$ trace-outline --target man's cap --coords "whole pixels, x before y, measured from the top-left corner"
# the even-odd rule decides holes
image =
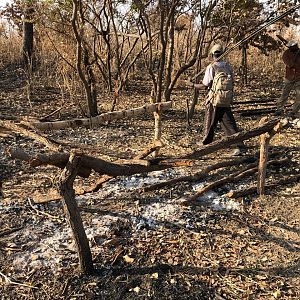
[[[214,45],[213,45],[210,51],[211,54],[217,53],[221,53],[223,52],[223,48],[221,44],[216,44]]]
[[[298,45],[297,41],[293,40],[291,40],[287,43],[287,47],[292,47]]]

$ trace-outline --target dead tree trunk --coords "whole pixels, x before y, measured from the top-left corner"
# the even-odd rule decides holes
[[[29,4],[27,4],[25,8],[24,14],[23,29],[23,43],[22,48],[23,60],[25,67],[32,69],[31,68],[32,63],[33,45],[34,32],[33,29],[33,20],[32,22],[34,11],[33,7]]]
[[[268,153],[269,143],[271,138],[269,132],[265,133],[260,136],[260,155],[258,171],[258,175],[257,190],[260,196],[264,194],[265,191],[264,186],[265,186],[266,168],[268,157]],[[263,118],[260,122],[261,125],[267,121],[267,118]]]
[[[80,80],[81,80],[84,87],[86,96],[87,103],[88,117],[94,117],[98,114],[97,107],[97,103],[94,79],[94,74],[93,76],[92,68],[89,64],[88,60],[83,57],[88,53],[84,43],[83,36],[84,20],[82,20],[83,13],[82,10],[82,5],[81,1],[73,0],[73,9],[71,23],[77,45],[76,52],[76,66]],[[84,66],[83,68],[82,63]]]
[[[243,84],[247,84],[248,82],[248,74],[247,57],[247,43],[244,43],[242,46],[242,82]]]
[[[73,183],[76,177],[78,169],[80,164],[81,158],[73,153],[71,153],[68,163],[61,174],[58,184],[59,193],[63,198],[63,202],[65,214],[72,230],[73,235],[77,249],[79,260],[80,267],[80,271],[84,274],[92,274],[94,271],[91,252],[86,234],[83,225],[77,204],[75,200],[75,192],[73,187]]]
[[[74,128],[82,126],[87,126],[89,127],[101,124],[105,122],[115,120],[132,117],[156,111],[161,111],[169,109],[173,106],[171,102],[163,102],[161,103],[149,104],[139,107],[131,109],[119,111],[104,113],[95,117],[87,118],[75,119],[66,121],[46,122],[34,122],[30,125],[42,131],[49,130],[57,130],[67,128]]]
[[[259,195],[261,196],[265,194],[265,184],[266,172],[266,168],[268,157],[268,153],[269,145],[271,137],[270,137],[269,133],[264,133],[266,134],[261,135],[260,142],[260,156],[258,174],[257,190]]]
[[[273,129],[268,132],[261,135],[260,143],[260,156],[258,172],[258,177],[257,190],[259,195],[261,196],[265,194],[265,189],[266,171],[268,156],[268,151],[271,138],[284,126],[287,124],[287,120],[283,120],[278,123]],[[261,118],[260,124],[262,124],[267,121],[267,118],[263,118],[262,120]]]
[[[155,111],[154,114],[154,121],[155,125],[154,136],[154,143],[161,143],[162,129],[162,120],[161,116],[162,112],[159,105],[158,107],[156,113]],[[154,156],[157,157],[159,152],[159,148],[157,148],[154,152]]]

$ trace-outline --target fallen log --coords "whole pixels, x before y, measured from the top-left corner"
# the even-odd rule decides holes
[[[292,175],[285,178],[279,180],[273,183],[268,183],[265,185],[265,189],[268,190],[274,190],[272,189],[277,188],[280,186],[289,184],[297,182],[300,182],[300,174],[296,174],[298,175]],[[229,198],[239,198],[255,194],[258,195],[257,186],[257,184],[246,189],[240,190],[233,190],[227,193],[226,196]]]
[[[193,152],[182,157],[180,158],[189,159],[187,158],[193,159],[191,158],[196,159],[200,157],[231,146],[238,143],[260,135],[273,129],[274,127],[280,120],[279,118],[275,118],[262,125],[260,125],[248,131],[242,131],[230,136],[222,138],[222,139],[215,141],[208,145],[200,147],[200,149],[193,151]]]
[[[233,104],[233,108],[236,104],[240,105],[239,104],[245,105],[243,104],[262,104],[272,102],[274,102],[275,105],[276,100],[275,96],[274,98],[262,99],[258,99],[242,101],[234,101]]]
[[[39,119],[40,123],[41,122],[49,120],[47,119],[59,112],[65,107],[63,106],[61,107],[57,109],[56,109],[50,113],[44,116]]]
[[[147,113],[155,112],[158,110],[165,110],[171,108],[172,104],[170,100],[170,102],[157,103],[153,104],[148,104],[141,107],[136,108],[127,110],[105,113],[95,117],[87,118],[76,119],[64,121],[48,122],[33,122],[32,125],[36,128],[42,131],[49,130],[55,130],[69,128],[74,128],[83,126],[92,127],[96,125],[102,124],[108,121],[116,120],[126,118],[133,117]]]
[[[73,143],[56,140],[50,138],[40,132],[28,121],[21,121],[20,125],[14,123],[9,121],[0,121],[0,124],[5,124],[5,127],[0,125],[0,137],[2,132],[16,132],[22,135],[33,139],[43,144],[51,150],[60,152],[64,149],[68,150],[72,148],[73,149],[86,150],[92,152],[100,152],[105,153],[108,149],[99,148],[98,146],[92,145]],[[34,130],[34,132],[31,131]]]
[[[195,194],[188,199],[187,202],[191,202],[197,200],[198,197],[211,190],[220,186],[224,185],[225,183],[236,182],[241,179],[257,172],[257,166],[253,164],[252,164],[242,171],[243,172],[240,171],[221,179],[211,183],[198,190]]]
[[[275,100],[273,103],[263,102],[256,102],[247,104],[247,107],[257,107],[262,109],[263,108],[270,107],[274,107],[276,104]],[[238,110],[242,111],[241,109],[242,105],[244,107],[245,105],[241,103],[240,104],[234,105],[233,106],[233,110],[234,112],[238,112]]]
[[[19,121],[19,117],[17,117],[9,115],[5,115],[2,113],[1,112],[0,119],[1,120],[7,120],[5,121],[9,120],[14,121],[12,120],[16,121]]]
[[[50,155],[43,154],[39,154],[34,156],[29,155],[29,154],[21,149],[8,149],[8,153],[12,159],[18,159],[23,161],[27,161],[32,167],[35,167],[43,165],[52,165],[57,167],[63,169],[67,163],[67,160],[69,156],[69,154],[63,153],[58,153]],[[91,168],[84,166],[80,166],[80,168],[78,171],[78,175],[84,178],[88,178],[89,177],[91,172]]]
[[[101,188],[104,183],[109,181],[109,180],[113,178],[112,176],[104,175],[102,177],[97,180],[97,182],[85,190],[84,191],[82,194],[90,193],[95,192],[96,192]]]
[[[173,185],[180,182],[186,182],[190,181],[192,182],[201,180],[207,176],[208,176],[210,172],[218,169],[230,166],[234,166],[246,163],[252,162],[256,159],[252,158],[240,158],[238,159],[232,160],[219,162],[213,165],[208,166],[202,170],[192,175],[183,176],[158,183],[141,188],[140,192],[147,192],[162,188],[164,187]]]
[[[29,130],[30,129],[18,125],[10,121],[1,121],[0,119],[0,126],[4,127],[12,131],[20,133],[20,134],[31,138],[36,140],[40,142],[50,149],[54,151],[58,151],[59,152],[62,150],[60,145],[55,141],[50,139],[43,135],[37,132],[33,132]]]
[[[190,197],[185,201],[184,200],[183,204],[188,204],[188,203],[196,201],[198,197],[199,197],[205,193],[213,189],[223,185],[226,183],[237,182],[241,179],[248,176],[256,173],[258,169],[258,167],[256,163],[255,163],[248,165],[244,170],[240,171],[237,172],[226,177],[211,183],[198,190],[194,195]],[[278,164],[280,165],[284,163],[289,162],[289,159],[285,158],[287,159],[277,160],[270,160],[267,165],[274,165]]]
[[[0,231],[0,238],[4,237],[5,236],[20,230],[24,228],[24,226],[20,226],[22,227],[7,228]]]
[[[127,176],[139,173],[146,173],[154,171],[162,170],[167,168],[183,166],[191,166],[194,162],[190,160],[184,161],[176,161],[171,163],[163,164],[155,165],[157,164],[144,165],[146,164],[124,164],[124,165],[107,161],[102,159],[84,155],[82,155],[82,159],[80,168],[78,173],[84,176],[88,174],[92,169],[96,172],[101,175],[118,176]],[[35,167],[43,165],[52,165],[61,168],[65,167],[69,159],[69,153],[40,154],[34,155],[30,155],[24,151],[19,149],[16,150],[10,149],[9,152],[12,158],[15,158],[23,160],[28,161],[31,166]]]
[[[262,115],[268,115],[276,111],[276,107],[275,106],[273,107],[263,108],[244,110],[238,110],[234,112],[241,114],[239,115],[241,116],[245,116]]]

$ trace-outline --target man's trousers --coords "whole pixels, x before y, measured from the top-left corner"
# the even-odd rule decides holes
[[[205,116],[204,127],[204,132],[203,145],[209,144],[213,141],[215,129],[219,121],[221,124],[221,126],[226,136],[229,136],[238,132],[237,125],[230,107],[214,107],[211,103],[207,103],[209,104],[206,104]],[[243,144],[239,145],[243,146]]]
[[[288,98],[292,90],[295,90],[296,92],[296,99],[293,105],[292,110],[293,113],[297,113],[299,111],[300,107],[300,80],[296,81],[292,81],[285,79],[284,82],[284,86],[282,92],[282,94],[278,101],[277,106],[278,106],[278,110],[282,111],[284,107],[288,100]]]

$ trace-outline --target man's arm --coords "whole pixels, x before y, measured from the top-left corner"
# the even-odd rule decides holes
[[[288,50],[286,50],[283,54],[282,59],[286,66],[290,68],[296,67],[295,66],[297,58],[297,55],[299,55],[299,49],[295,54]]]
[[[198,90],[205,90],[209,88],[202,83],[194,83],[190,81],[190,80],[189,78],[186,82],[187,86],[189,86]]]
[[[212,64],[208,65],[205,71],[205,74],[202,83],[193,83],[189,80],[187,81],[187,85],[194,88],[198,90],[206,90],[211,88],[213,82],[214,74],[214,70],[212,66]]]

